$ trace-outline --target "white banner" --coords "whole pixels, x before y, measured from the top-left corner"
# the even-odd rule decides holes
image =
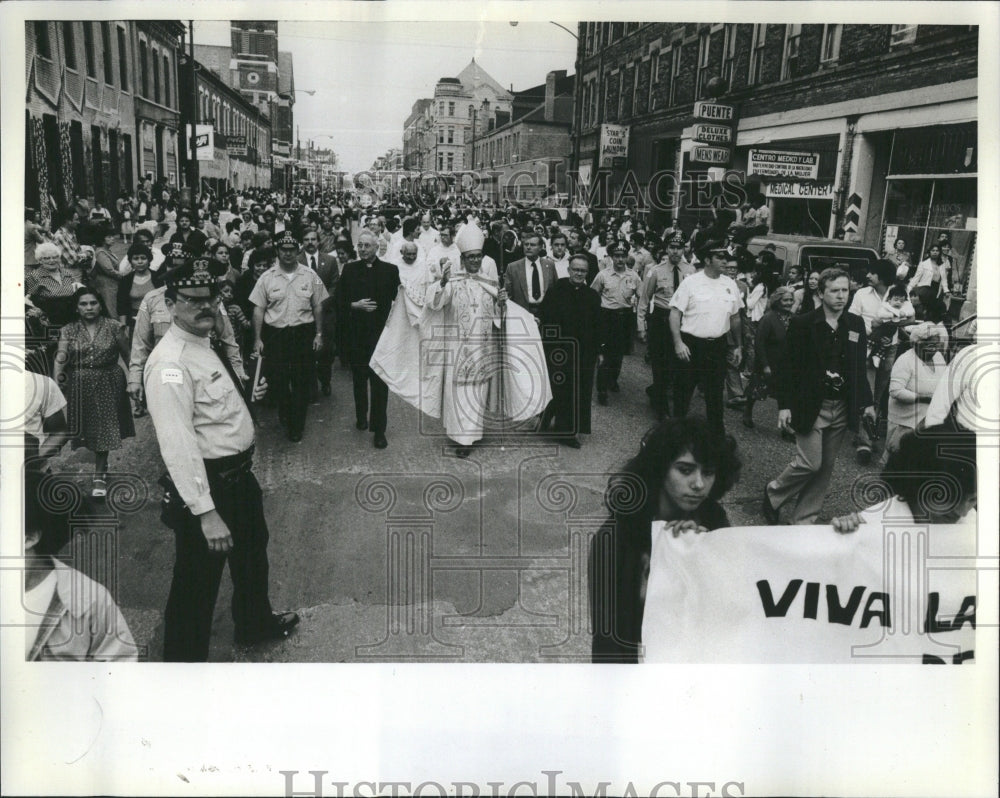
[[[829,526],[743,527],[673,537],[660,522],[653,524],[651,558],[642,631],[646,662],[761,664],[847,663],[954,664],[974,662],[977,571],[967,558],[975,558],[976,532],[975,525],[933,526],[882,521],[882,514],[864,515],[868,522],[853,533],[839,535]]]
[[[214,159],[214,128],[210,125],[196,125],[196,160],[201,161],[210,161]],[[185,125],[186,148],[189,159],[191,156],[191,125]]]

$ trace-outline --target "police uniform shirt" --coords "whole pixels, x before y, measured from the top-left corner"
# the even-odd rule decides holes
[[[640,301],[640,308],[646,308],[652,300],[654,309],[669,309],[671,299],[675,293],[674,280],[674,265],[667,261],[658,264],[648,270],[643,283]],[[677,275],[678,285],[688,276],[695,272],[694,267],[682,261],[677,265],[678,277]]]
[[[329,296],[319,276],[313,271],[303,264],[297,264],[294,272],[287,273],[278,265],[273,266],[263,273],[252,290],[249,299],[256,306],[265,309],[264,322],[272,327],[281,328],[315,322],[312,305],[313,296],[318,294],[319,302],[324,301]]]
[[[601,308],[614,310],[631,308],[640,287],[640,278],[636,272],[627,268],[620,273],[612,268],[600,271],[590,286],[601,295]]]
[[[238,388],[233,382],[221,360],[211,347],[209,338],[190,334],[173,324],[150,355],[144,371],[144,390],[163,459],[182,499],[194,514],[199,515],[214,509],[203,460],[220,458],[245,452],[254,442],[253,422]]]
[[[715,279],[709,278],[702,270],[692,274],[682,281],[670,301],[670,307],[679,310],[683,315],[681,323],[681,332],[703,339],[714,339],[726,335],[730,328],[730,317],[738,312],[743,305],[738,286],[731,278],[721,275]]]

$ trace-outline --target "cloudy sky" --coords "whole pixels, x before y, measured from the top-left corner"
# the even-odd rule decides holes
[[[279,48],[293,53],[295,88],[316,90],[314,96],[296,93],[295,118],[302,144],[312,137],[318,146],[334,146],[346,171],[362,171],[390,147],[401,147],[403,124],[417,98],[431,97],[438,78],[457,75],[474,58],[501,85],[518,91],[544,82],[547,71],[563,68],[572,75],[577,42],[570,34],[546,22],[521,22],[515,27],[506,22],[279,22]],[[194,21],[196,44],[230,44],[229,22]],[[559,20],[561,24],[575,31],[576,20]]]

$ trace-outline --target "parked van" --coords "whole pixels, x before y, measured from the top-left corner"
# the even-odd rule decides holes
[[[787,277],[788,270],[792,265],[799,266],[804,278],[812,271],[819,271],[831,267],[845,268],[861,285],[867,284],[865,278],[869,264],[881,258],[876,250],[860,243],[834,239],[785,234],[769,234],[753,237],[747,244],[748,250],[756,256],[767,247],[772,247],[783,277]]]

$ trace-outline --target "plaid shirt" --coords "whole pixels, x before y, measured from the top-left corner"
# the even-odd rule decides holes
[[[52,241],[60,250],[62,269],[76,280],[82,281],[83,271],[78,262],[84,253],[78,241],[75,233],[61,226],[52,236]]]

